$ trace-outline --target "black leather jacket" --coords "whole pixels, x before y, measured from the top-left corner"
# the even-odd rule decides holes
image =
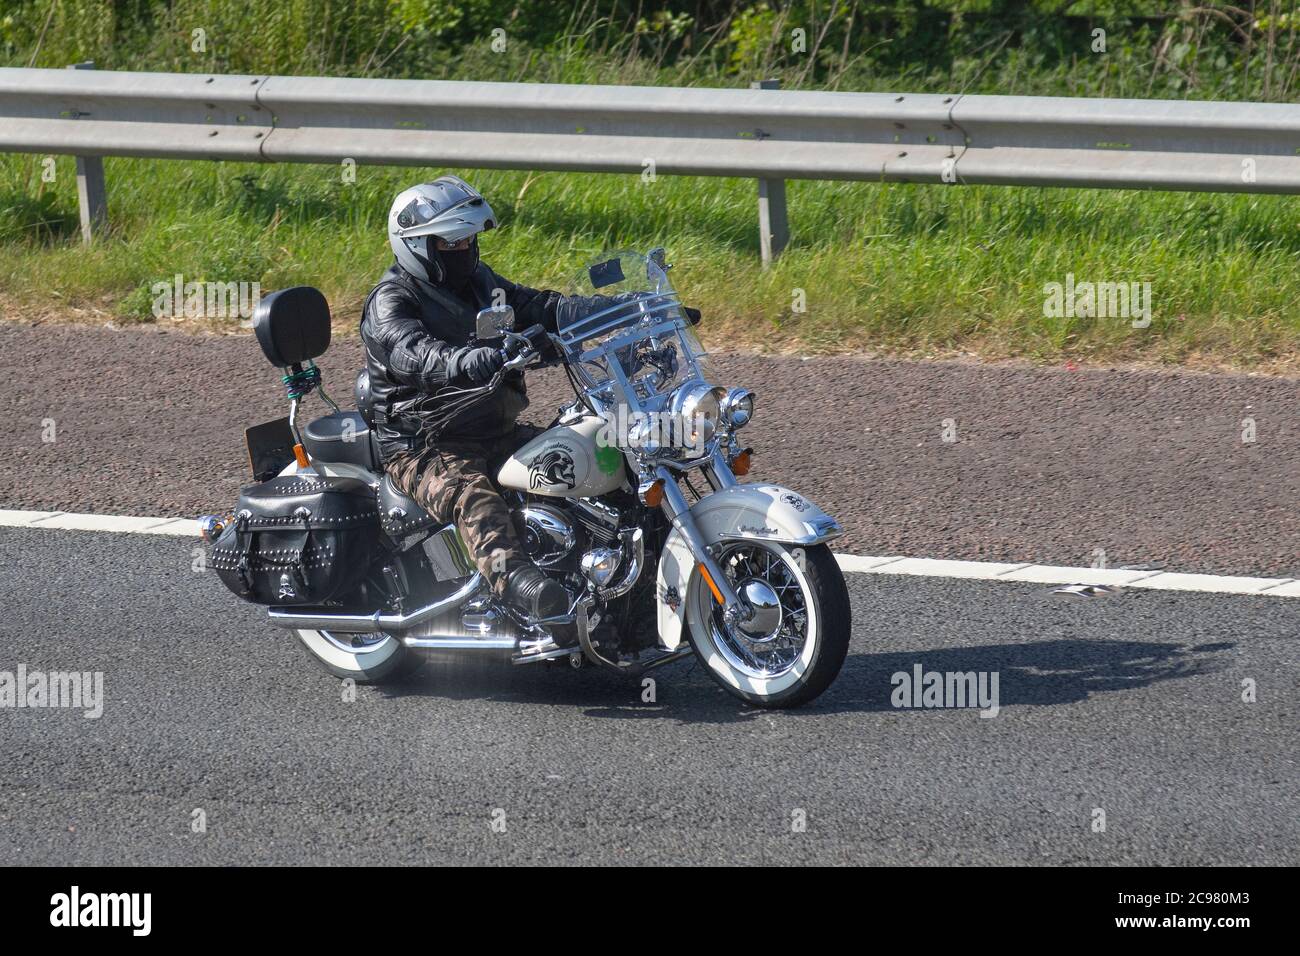
[[[530,289],[507,281],[481,262],[461,297],[414,277],[395,263],[384,275],[365,303],[360,327],[370,382],[370,408],[362,410],[374,428],[384,460],[424,446],[417,419],[393,409],[399,403],[433,392],[449,384],[469,385],[460,368],[468,353],[479,346],[474,340],[476,312],[493,303],[494,290],[502,290],[495,300],[514,307],[517,332],[539,323],[554,332],[557,306],[564,300],[560,293]],[[497,437],[511,430],[528,402],[522,371],[508,372],[504,384],[488,399],[458,416],[442,431],[443,437]]]

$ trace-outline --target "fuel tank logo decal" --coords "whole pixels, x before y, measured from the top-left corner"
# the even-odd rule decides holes
[[[598,468],[605,474],[616,475],[623,463],[623,455],[617,447],[606,445],[597,445],[595,457]]]
[[[575,463],[571,455],[561,448],[552,448],[541,453],[530,463],[529,486],[532,491],[544,486],[548,488],[574,488],[576,484]]]

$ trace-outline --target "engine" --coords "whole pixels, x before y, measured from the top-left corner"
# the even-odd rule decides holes
[[[611,603],[631,594],[630,602],[640,601],[641,613],[632,614],[631,603],[614,612],[614,637],[607,633],[599,640],[610,641],[626,652],[653,646],[657,635],[653,610],[653,571],[648,578],[649,587],[633,593],[647,566],[642,528],[624,528],[622,511],[596,498],[556,498],[520,495],[513,513],[529,558],[573,593],[592,588],[599,599],[590,619],[590,626],[597,629],[611,612]]]
[[[531,499],[514,512],[521,531],[525,552],[540,567],[575,570],[582,555],[590,547],[607,547],[616,541],[620,515],[617,510],[592,499],[568,499],[560,501]]]
[[[559,564],[571,555],[578,543],[578,532],[574,523],[557,507],[545,504],[533,504],[516,510],[517,521],[521,524],[524,549],[529,558],[540,567],[551,567]]]

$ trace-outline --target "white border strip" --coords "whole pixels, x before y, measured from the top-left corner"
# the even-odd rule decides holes
[[[62,530],[71,530],[170,535],[186,537],[199,537],[199,522],[194,519],[108,515],[42,511],[0,510],[0,527],[47,528]]]
[[[1163,571],[1089,568],[899,557],[867,557],[836,553],[837,561],[844,572],[913,575],[1060,585],[1104,585],[1139,588],[1300,598],[1300,580],[1289,578],[1270,578],[1167,572]]]
[[[1300,580],[1289,578],[1269,578],[1182,573],[1146,570],[1105,569],[888,556],[864,556],[836,553],[837,562],[845,572],[926,576],[977,580],[1066,585],[1107,585],[1151,589],[1300,598]],[[0,510],[0,527],[38,528],[197,537],[199,533],[197,519],[127,516],[41,511]]]

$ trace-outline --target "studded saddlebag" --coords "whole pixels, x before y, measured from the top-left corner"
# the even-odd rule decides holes
[[[344,593],[362,580],[378,545],[380,531],[375,494],[369,486],[358,480],[301,475],[279,477],[243,488],[232,520],[219,534],[212,547],[211,562],[224,584],[240,598],[261,605],[318,605]]]

